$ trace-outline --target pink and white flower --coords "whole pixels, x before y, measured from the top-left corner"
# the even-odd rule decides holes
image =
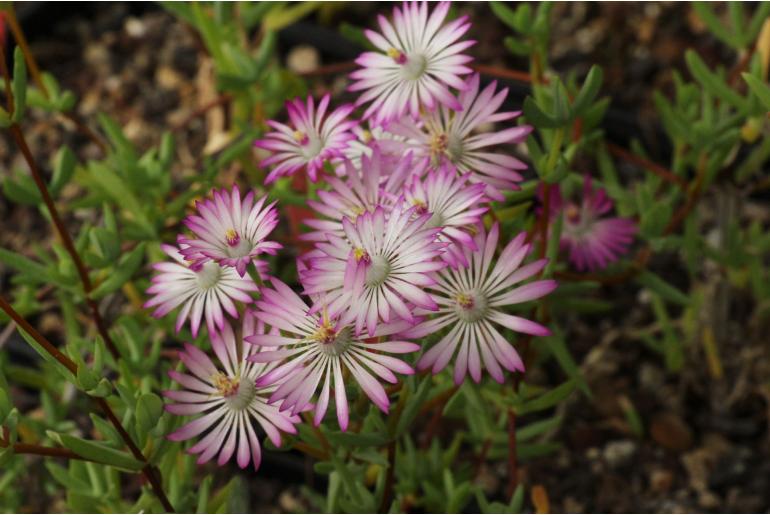
[[[281,177],[292,175],[306,166],[308,175],[312,181],[316,181],[325,161],[342,156],[350,141],[356,139],[351,130],[357,125],[357,121],[347,119],[355,106],[347,104],[339,107],[326,116],[326,112],[330,101],[330,95],[326,94],[321,100],[316,111],[314,99],[309,96],[305,104],[298,98],[286,103],[290,126],[270,119],[267,123],[275,130],[267,134],[264,139],[255,141],[254,145],[275,153],[261,162],[259,166],[269,166],[276,165],[266,178],[265,183],[269,184]]]
[[[176,320],[176,331],[178,332],[189,316],[193,337],[197,337],[201,320],[205,313],[207,327],[210,333],[223,328],[225,322],[223,311],[238,319],[238,314],[234,300],[248,304],[253,300],[249,293],[257,291],[258,287],[251,278],[239,276],[233,268],[225,267],[214,261],[197,262],[191,263],[185,260],[180,250],[173,246],[164,244],[160,247],[173,261],[157,263],[152,266],[159,273],[153,277],[152,284],[146,292],[154,296],[143,305],[147,308],[155,307],[153,314],[158,319],[177,307],[182,306]]]
[[[442,371],[455,356],[454,383],[461,383],[468,372],[476,383],[480,380],[483,366],[495,380],[502,383],[504,379],[502,370],[524,370],[524,365],[515,349],[496,329],[496,325],[521,333],[539,336],[551,334],[547,328],[535,322],[502,312],[503,307],[537,299],[553,291],[557,285],[554,280],[538,280],[522,285],[518,284],[539,273],[548,261],[543,259],[521,266],[530,249],[530,245],[525,243],[526,234],[522,233],[509,243],[491,267],[499,235],[499,225],[495,223],[488,235],[481,225],[475,239],[477,251],[464,248],[469,266],[462,266],[457,269],[448,268],[436,274],[436,282],[431,288],[433,297],[440,307],[434,316],[402,334],[408,338],[419,338],[447,329],[447,333],[418,360],[417,366],[420,370],[431,368],[434,374]],[[426,310],[417,310],[417,315],[430,315]]]
[[[364,91],[359,98],[357,104],[371,103],[364,114],[365,118],[373,117],[377,125],[400,117],[409,112],[413,118],[418,118],[421,106],[433,111],[438,103],[457,110],[463,108],[448,88],[464,89],[465,85],[460,76],[472,72],[466,65],[472,58],[461,53],[476,41],[458,41],[471,26],[466,17],[462,17],[443,25],[449,9],[449,2],[440,2],[429,15],[427,2],[404,2],[402,8],[394,7],[392,24],[383,15],[378,18],[381,34],[370,30],[365,31],[366,36],[380,52],[365,52],[356,61],[362,68],[352,73],[350,77],[356,81],[348,88],[352,91]]]
[[[423,290],[434,283],[430,273],[444,268],[447,264],[439,258],[446,244],[436,239],[441,228],[424,226],[431,216],[427,213],[415,216],[415,208],[407,209],[401,203],[393,209],[387,218],[382,206],[361,215],[353,222],[347,218],[342,219],[346,240],[329,233],[327,242],[317,243],[317,250],[324,255],[310,260],[310,269],[301,277],[306,293],[317,298],[313,311],[327,307],[332,318],[339,315],[344,323],[355,323],[355,335],[361,334],[365,325],[369,336],[374,336],[379,321],[386,323],[399,318],[414,323],[413,305],[428,311],[439,308],[432,297]]]
[[[282,247],[279,243],[265,240],[278,223],[278,215],[273,203],[265,207],[266,196],[254,202],[255,193],[251,190],[242,200],[238,186],[234,186],[229,193],[225,189],[213,191],[213,199],[207,199],[196,203],[198,215],[189,215],[183,223],[195,234],[195,238],[180,236],[178,240],[182,245],[181,252],[188,261],[203,262],[210,259],[224,266],[234,267],[241,276],[245,275],[247,265],[263,253],[274,254]]]
[[[376,148],[381,154],[380,159],[388,163],[397,163],[408,151],[406,139],[402,136],[394,134],[379,126],[374,126],[370,123],[367,129],[359,125],[352,130],[356,137],[348,143],[347,149],[343,150],[344,159],[335,159],[335,170],[338,176],[345,176],[347,172],[346,161],[350,161],[354,169],[360,170],[362,166],[362,157],[365,156],[371,159]]]
[[[407,205],[415,206],[417,214],[430,213],[431,217],[426,223],[426,227],[440,227],[439,239],[457,246],[475,248],[474,240],[467,228],[478,223],[488,208],[483,205],[486,201],[483,183],[469,184],[468,174],[459,177],[451,165],[444,165],[438,170],[431,170],[424,179],[414,176],[405,191],[405,198]],[[443,257],[455,267],[458,260],[466,265],[463,252],[446,252]]]
[[[371,156],[363,155],[359,167],[355,167],[351,161],[345,161],[344,166],[346,170],[345,179],[334,177],[327,177],[326,181],[333,190],[316,190],[320,201],[308,200],[307,204],[319,214],[318,218],[304,220],[304,224],[314,230],[301,236],[308,241],[325,241],[329,233],[344,237],[342,221],[345,217],[355,220],[361,214],[372,211],[380,205],[388,214],[402,194],[405,182],[412,174],[422,174],[427,166],[413,159],[411,152],[396,159],[384,156],[376,146]]]
[[[435,167],[443,163],[452,163],[460,174],[471,173],[472,181],[487,184],[487,195],[496,200],[503,200],[501,191],[518,189],[517,183],[523,179],[519,171],[527,169],[526,164],[506,153],[492,151],[498,145],[522,143],[532,130],[532,126],[516,126],[497,131],[477,133],[479,129],[490,124],[513,120],[520,115],[521,111],[509,112],[498,112],[507,95],[507,87],[496,92],[496,82],[492,82],[479,93],[480,79],[478,73],[470,76],[459,96],[461,110],[445,107],[424,114],[421,123],[406,119],[391,124],[390,130],[404,137],[418,155],[430,159]]]
[[[166,405],[166,410],[177,415],[200,415],[167,436],[172,441],[185,441],[206,432],[208,433],[187,451],[199,455],[197,462],[202,465],[218,454],[217,463],[222,467],[235,453],[237,464],[243,469],[251,462],[256,470],[261,462],[261,449],[255,426],[261,427],[274,445],[281,446],[281,431],[291,434],[296,434],[295,424],[300,422],[299,417],[281,411],[277,403],[267,399],[275,391],[275,385],[269,386],[256,385],[256,379],[275,366],[249,359],[259,355],[262,349],[242,342],[238,342],[230,325],[226,323],[221,333],[211,332],[212,347],[221,366],[215,365],[206,353],[191,344],[185,344],[185,350],[180,352],[180,358],[191,374],[169,371],[170,377],[184,388],[166,391],[162,395],[174,402]],[[264,333],[264,324],[256,322],[252,314],[247,312],[244,316],[243,337]]]
[[[348,370],[352,378],[381,410],[387,413],[390,402],[387,394],[377,378],[392,383],[398,382],[395,374],[414,374],[413,368],[403,361],[385,354],[403,354],[419,350],[419,345],[404,341],[391,341],[387,336],[408,327],[403,322],[379,327],[375,335],[385,337],[384,342],[372,343],[355,336],[352,328],[329,316],[325,310],[320,314],[310,314],[308,305],[283,282],[274,278],[270,280],[274,289],[264,288],[262,297],[257,303],[257,319],[280,330],[281,334],[256,334],[245,339],[257,346],[278,349],[254,354],[250,359],[256,361],[282,362],[277,367],[257,380],[257,386],[269,385],[276,381],[282,381],[269,400],[281,402],[281,408],[295,414],[307,408],[318,389],[322,385],[314,407],[314,425],[320,424],[328,408],[331,394],[333,389],[339,426],[344,431],[348,428],[349,414],[344,368]]]
[[[637,230],[637,225],[633,219],[627,218],[606,216],[613,207],[613,202],[607,195],[603,188],[593,189],[591,176],[585,175],[581,203],[563,201],[558,185],[551,186],[550,212],[552,217],[563,216],[560,246],[568,252],[570,260],[579,271],[592,271],[604,268],[627,252]]]

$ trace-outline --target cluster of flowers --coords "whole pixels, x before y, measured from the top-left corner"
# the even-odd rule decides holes
[[[394,8],[393,22],[379,18],[381,32],[367,31],[368,39],[381,51],[362,54],[350,90],[363,91],[356,104],[330,110],[328,94],[317,105],[312,98],[287,103],[288,123],[268,122],[274,130],[254,144],[272,154],[261,165],[273,167],[265,183],[305,170],[312,181],[323,180],[329,189],[318,189],[318,200],[307,200],[318,216],[305,222],[311,231],[301,236],[315,246],[296,261],[304,298],[271,274],[261,255],[276,253],[280,245],[267,239],[278,222],[277,209],[251,192],[242,197],[238,188],[216,191],[184,221],[192,236],[179,236],[178,247],[162,247],[173,261],[156,264],[148,303],[158,318],[181,306],[176,325],[178,331],[188,319],[195,337],[204,318],[214,353],[222,365],[218,368],[205,352],[188,343],[179,356],[191,374],[173,371],[170,376],[184,388],[165,392],[168,411],[180,415],[201,415],[169,436],[182,441],[206,433],[190,450],[203,463],[218,455],[219,465],[235,456],[239,466],[260,465],[260,449],[253,422],[259,424],[276,446],[281,444],[281,432],[295,433],[300,413],[312,410],[314,425],[322,422],[333,394],[339,428],[346,430],[350,418],[345,385],[354,381],[374,404],[387,413],[390,400],[380,381],[397,383],[396,374],[414,374],[410,364],[394,356],[422,351],[415,368],[439,373],[452,361],[457,384],[468,374],[478,383],[485,368],[495,381],[504,381],[503,371],[524,370],[521,358],[502,334],[505,329],[536,336],[549,334],[543,325],[504,312],[506,306],[541,298],[556,288],[556,281],[535,279],[547,263],[543,258],[524,264],[531,248],[522,232],[502,248],[497,223],[487,231],[481,220],[491,200],[503,200],[503,191],[516,189],[525,164],[495,147],[521,142],[532,128],[519,125],[488,133],[492,124],[514,120],[520,113],[499,111],[508,92],[492,83],[481,90],[479,77],[466,64],[472,59],[462,53],[474,42],[460,40],[471,25],[462,17],[445,24],[449,3],[440,3],[430,13],[426,3],[413,3]],[[607,262],[631,240],[608,226],[609,239],[598,235],[600,254],[579,246],[582,265]],[[583,238],[584,226],[612,207],[601,192],[566,220],[576,223],[574,233]],[[350,116],[358,106],[365,105],[366,130]],[[436,344],[424,349],[419,340],[437,333]],[[552,215],[561,217],[562,205],[554,198]],[[225,315],[242,321],[235,329]]]

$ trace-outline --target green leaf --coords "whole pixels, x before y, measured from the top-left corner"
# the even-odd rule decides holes
[[[127,453],[107,446],[98,442],[87,440],[71,435],[61,433],[52,435],[48,435],[60,441],[61,445],[87,459],[130,471],[138,471],[142,469],[144,464]]]
[[[526,97],[523,106],[523,111],[527,121],[531,123],[539,129],[557,128],[561,126],[561,124],[558,120],[542,111],[535,101],[532,97]]]
[[[349,447],[353,446],[362,447],[378,447],[386,444],[390,439],[385,435],[374,433],[353,433],[336,431],[327,434],[329,441],[334,444],[344,447]]]
[[[145,205],[141,203],[125,181],[111,169],[102,163],[94,161],[89,162],[89,175],[97,184],[114,202],[118,206],[123,210],[126,218],[134,220],[141,229],[143,234],[147,237],[155,239],[156,235],[156,230],[154,225],[148,218],[145,212]]]
[[[156,427],[163,412],[163,401],[155,393],[145,393],[138,398],[136,405],[135,414],[138,427],[145,433],[149,432],[152,428]]]
[[[523,428],[516,431],[516,435],[517,441],[523,442],[532,439],[556,428],[560,425],[563,420],[561,416],[555,416],[529,424]]]
[[[31,177],[27,176],[19,176],[15,179],[9,177],[4,180],[2,186],[4,195],[10,200],[19,204],[31,206],[36,206],[42,204],[42,198],[40,193]]]
[[[502,21],[512,29],[520,31],[516,13],[503,2],[494,1],[489,4],[494,14]]]
[[[109,396],[112,392],[113,389],[112,384],[107,378],[101,378],[95,387],[86,390],[87,394],[93,397],[97,397],[102,398]]]
[[[692,50],[687,50],[685,54],[685,58],[688,68],[696,80],[708,91],[713,95],[729,103],[743,112],[747,110],[747,102],[744,98],[729,87],[723,78],[711,72],[696,52]]]
[[[592,396],[587,383],[580,369],[568,349],[564,337],[562,333],[558,333],[548,337],[542,338],[545,342],[551,352],[567,375],[573,380],[578,388],[590,399]]]
[[[370,51],[374,51],[376,48],[371,43],[365,35],[364,30],[360,27],[351,24],[346,22],[342,22],[339,27],[339,31],[342,36],[361,47]]]
[[[521,513],[522,511],[524,499],[524,485],[520,483],[516,488],[508,506],[510,513]]]
[[[23,117],[26,108],[27,86],[27,71],[23,51],[17,46],[14,50],[14,58],[13,77],[11,87],[14,99],[14,111],[12,117],[12,122],[19,123]]]
[[[569,380],[538,397],[526,401],[517,409],[517,413],[520,415],[537,411],[541,411],[552,407],[557,404],[571,394],[575,388],[575,380]]]
[[[765,109],[770,110],[770,87],[758,78],[755,76],[748,73],[742,73],[742,77],[746,82],[754,95],[760,100]]]
[[[651,297],[653,310],[659,323],[663,331],[663,341],[659,348],[663,352],[667,369],[672,372],[680,371],[684,361],[684,355],[682,345],[682,338],[678,336],[670,321],[670,318],[660,295],[654,294]]]
[[[728,45],[736,49],[741,48],[741,41],[739,36],[732,34],[721,22],[714,12],[710,2],[694,2],[693,7],[699,17],[714,35]]]
[[[5,389],[0,389],[0,427],[4,424],[6,418],[10,412],[13,407],[11,401],[7,392]]]
[[[292,24],[319,8],[323,4],[320,2],[303,2],[291,5],[291,7],[279,6],[267,13],[263,20],[262,25],[263,30],[268,31],[277,31],[287,26]]]
[[[114,272],[103,282],[90,293],[90,297],[97,300],[117,290],[123,286],[139,268],[144,258],[145,247],[145,243],[142,242],[128,254],[123,257],[116,266]]]
[[[49,188],[53,196],[56,196],[61,190],[71,179],[75,170],[76,158],[69,146],[63,145],[57,152],[53,161],[53,174]]]
[[[425,399],[430,391],[432,380],[430,377],[425,377],[422,381],[414,394],[407,401],[403,411],[397,423],[394,436],[399,437],[407,431],[416,417]]]
[[[645,271],[638,275],[636,279],[638,283],[667,300],[687,307],[690,303],[690,298],[680,290],[664,280],[659,276],[649,271]]]
[[[601,86],[603,79],[603,72],[600,66],[593,65],[587,75],[582,87],[576,96],[572,104],[571,117],[573,119],[580,116],[590,107],[597,95]]]

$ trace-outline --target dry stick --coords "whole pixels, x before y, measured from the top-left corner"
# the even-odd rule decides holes
[[[42,75],[22,30],[15,15],[15,11],[12,7],[6,11],[4,17],[7,21],[16,42],[21,50],[30,73],[33,80],[44,96],[49,99],[50,95],[46,86],[42,79]],[[62,115],[73,123],[77,128],[97,145],[102,153],[106,155],[108,148],[100,136],[99,136],[73,113],[62,113]]]
[[[381,513],[387,513],[390,505],[392,502],[392,498],[395,476],[396,443],[395,438],[388,444],[387,453],[388,466],[382,500],[379,511]]]
[[[15,454],[23,454],[62,458],[96,462],[96,461],[79,455],[68,449],[42,446],[33,444],[16,443],[11,446]],[[0,448],[7,448],[9,444],[7,441],[0,439]]]
[[[75,264],[86,294],[86,301],[90,309],[98,331],[104,341],[107,348],[115,359],[119,359],[120,355],[118,350],[108,333],[106,325],[100,314],[97,303],[89,295],[93,288],[86,267],[78,253],[73,241],[62,220],[28,146],[19,125],[14,123],[9,129],[14,140],[24,156],[34,180],[41,194],[53,221],[55,227],[65,248]]]
[[[10,133],[23,155],[27,163],[34,181],[43,198],[59,236],[75,264],[86,294],[86,300],[91,310],[98,331],[104,341],[106,346],[115,359],[119,359],[119,353],[107,330],[106,326],[99,312],[97,303],[88,296],[92,288],[88,272],[75,247],[72,239],[65,227],[38,167],[27,144],[21,129],[17,123],[13,123],[9,128]],[[9,113],[14,113],[14,102],[12,90],[10,86],[10,76],[4,56],[0,60],[0,67],[5,83]],[[4,51],[4,46],[0,40],[0,49]]]
[[[136,445],[105,399],[89,396],[103,411],[135,458],[146,465],[142,468],[142,473],[148,481],[156,495],[167,512],[174,512],[173,507],[166,496],[156,470],[148,461],[141,451]],[[15,311],[15,309],[0,295],[0,308],[22,329],[28,334],[47,352],[74,375],[77,375],[78,365],[64,354]]]
[[[681,190],[686,190],[687,186],[687,182],[681,177],[673,173],[664,167],[658,164],[648,160],[640,156],[636,155],[617,145],[611,143],[607,143],[607,148],[610,154],[642,167],[668,182],[677,185]]]
[[[314,77],[348,72],[353,70],[356,66],[355,62],[351,61],[346,61],[344,62],[332,63],[327,65],[321,66],[315,69],[304,72],[299,72],[298,75],[304,77]]]
[[[528,83],[532,83],[532,77],[530,73],[517,70],[513,70],[486,65],[478,64],[474,64],[470,66],[476,71],[482,74],[498,78],[513,80],[519,82]],[[543,79],[544,84],[548,82],[546,79]]]
[[[223,94],[193,111],[180,122],[171,128],[171,132],[177,132],[187,127],[191,121],[207,112],[211,109],[227,103],[232,99],[232,95],[228,94]]]

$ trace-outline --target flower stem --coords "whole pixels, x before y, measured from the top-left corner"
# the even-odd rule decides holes
[[[10,133],[21,152],[27,163],[34,181],[48,210],[57,232],[66,250],[73,260],[84,288],[87,303],[90,309],[98,331],[102,337],[108,350],[116,360],[120,357],[118,350],[108,333],[107,328],[99,312],[97,302],[88,297],[93,287],[87,270],[75,247],[74,243],[61,218],[45,182],[28,145],[20,127],[17,123],[13,123],[9,128]],[[0,67],[6,86],[6,91],[8,98],[9,113],[12,113],[14,108],[13,95],[10,85],[10,76],[5,59],[0,59]]]
[[[105,399],[89,396],[100,408],[119,434],[134,457],[145,464],[141,472],[150,484],[153,490],[166,511],[170,513],[175,512],[163,489],[157,469],[151,465],[132,439]],[[26,332],[47,352],[74,375],[77,374],[78,365],[59,350],[20,315],[4,298],[0,295],[0,308],[22,329]]]

